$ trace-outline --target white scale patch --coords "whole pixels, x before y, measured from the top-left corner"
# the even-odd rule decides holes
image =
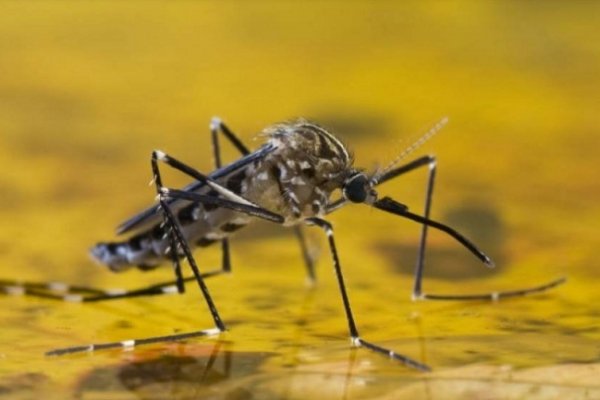
[[[316,187],[314,188],[315,192],[316,193],[321,197],[326,199],[326,194],[323,190],[318,187]]]
[[[200,207],[194,207],[192,211],[191,216],[193,221],[197,221],[199,219],[200,213]]]
[[[280,171],[280,181],[287,180],[288,170],[285,165],[279,164],[278,163],[278,167]]]
[[[213,329],[208,329],[201,331],[206,335],[211,336],[220,334],[221,332],[222,331],[217,328],[211,328]]]
[[[127,290],[120,288],[111,288],[113,289],[108,289],[104,291],[105,294],[109,296],[116,296],[123,295],[127,293]]]
[[[245,217],[238,217],[231,220],[230,223],[238,225],[243,225],[249,223],[250,219]]]
[[[311,164],[305,160],[304,160],[300,162],[299,165],[301,169],[309,169],[311,168]]]
[[[319,164],[328,164],[329,166],[333,166],[333,162],[331,160],[327,159],[320,159],[319,162]],[[321,168],[326,168],[324,167],[323,167]],[[320,168],[320,165],[319,166]]]
[[[210,232],[205,235],[206,240],[207,239],[214,240],[218,240],[226,238],[229,235],[225,234],[216,232]]]
[[[290,191],[286,193],[287,194],[291,200],[297,204],[299,203],[299,201],[295,193]]]
[[[65,295],[63,298],[64,301],[71,302],[81,302],[83,301],[83,297],[81,295],[75,294],[68,294],[70,295]]]
[[[178,293],[178,288],[174,285],[169,285],[171,286],[166,286],[161,289],[162,293],[169,294],[174,294]]]
[[[316,200],[312,203],[318,210],[317,214],[320,215],[324,212],[323,211],[322,203],[317,200]]]
[[[48,289],[52,291],[59,292],[67,292],[69,289],[69,285],[66,284],[62,282],[52,282],[48,283]]]
[[[124,350],[129,350],[135,347],[136,342],[134,341],[136,340],[127,340],[120,342]]]
[[[306,183],[303,178],[297,176],[291,179],[293,180],[290,181],[293,185],[302,186],[306,185]]]
[[[294,169],[295,169],[297,164],[296,163],[294,160],[290,159],[288,159],[287,161],[286,159],[286,164],[289,168]]]
[[[7,286],[3,287],[4,292],[9,295],[16,295],[14,296],[24,295],[25,293],[25,288],[21,286]]]

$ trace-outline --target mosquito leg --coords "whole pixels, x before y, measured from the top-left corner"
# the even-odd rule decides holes
[[[409,163],[396,168],[389,171],[380,177],[377,182],[379,184],[414,170],[425,166],[429,167],[426,190],[424,213],[424,218],[429,218],[430,214],[436,171],[436,159],[432,156],[426,155],[415,160]],[[425,259],[425,252],[428,229],[427,225],[423,223],[415,267],[413,291],[412,295],[413,299],[422,299],[422,283]]]
[[[156,188],[159,198],[159,207],[164,217],[164,223],[172,238],[172,242],[170,250],[174,261],[177,257],[179,248],[181,248],[184,256],[191,268],[195,279],[204,297],[216,327],[212,329],[179,334],[106,343],[71,347],[50,351],[46,355],[58,355],[103,349],[116,348],[130,348],[142,344],[157,343],[185,339],[193,337],[215,334],[225,331],[226,327],[222,321],[194,258],[188,245],[185,237],[174,215],[166,201],[167,196],[164,189],[158,165],[158,156],[157,152],[153,152],[151,163]]]
[[[222,165],[218,136],[218,132],[222,132],[225,136],[244,156],[251,152],[224,123],[219,118],[212,118],[210,126],[212,147],[215,166],[215,169],[220,169]],[[173,264],[177,283],[177,289],[180,294],[184,294],[185,290],[183,277],[177,251],[171,251]],[[228,273],[231,271],[231,262],[229,241],[228,237],[221,240],[222,260],[222,273]],[[169,235],[172,249],[177,249],[176,240],[172,232]],[[156,158],[153,156],[153,170]]]
[[[162,197],[164,198],[185,200],[202,204],[214,205],[232,210],[254,217],[281,224],[284,222],[284,218],[280,215],[272,212],[259,206],[254,205],[250,203],[238,202],[215,196],[174,189],[163,187],[160,192]]]
[[[216,341],[214,344],[207,361],[204,369],[201,375],[200,376],[199,382],[204,382],[208,374],[212,369],[215,363],[219,353],[222,344],[220,341]]]
[[[99,301],[123,298],[164,294],[176,292],[181,293],[185,291],[184,283],[191,279],[183,277],[179,259],[179,253],[177,249],[182,246],[178,244],[174,229],[167,229],[169,237],[171,251],[170,251],[176,279],[174,283],[157,284],[144,288],[132,290],[106,290],[83,287],[76,287],[59,283],[29,283],[21,284],[17,282],[0,282],[0,290],[8,294],[25,294],[30,296],[77,302],[84,302]],[[153,152],[152,161],[152,169],[157,190],[160,194],[162,183],[158,167],[158,152]],[[228,243],[223,243],[224,252],[223,261],[223,267],[220,273],[228,272],[230,268]],[[234,137],[234,144],[239,142],[225,126],[226,137]],[[218,275],[212,272],[207,274],[200,274],[201,278]],[[188,174],[188,169],[182,171]],[[215,147],[218,151],[218,142]],[[204,182],[208,179],[203,177]]]
[[[184,278],[180,266],[177,241],[173,229],[167,229],[169,235],[171,251],[170,252],[176,278],[175,282],[167,282],[133,290],[113,289],[102,289],[80,286],[73,286],[61,283],[42,283],[28,282],[22,283],[15,281],[0,281],[0,292],[13,295],[22,295],[74,302],[92,302],[125,298],[176,293],[181,293],[185,291],[184,283],[198,278]],[[152,166],[158,191],[162,184],[155,154],[153,154]],[[226,271],[201,274],[201,278],[217,275]]]
[[[316,275],[314,261],[313,257],[310,255],[308,245],[303,230],[301,226],[297,225],[298,226],[294,226],[294,232],[299,242],[304,262],[306,266],[307,270],[308,281],[311,286],[316,283]]]
[[[430,166],[430,169],[433,163],[435,167],[436,160],[435,157],[430,155],[426,155],[412,161],[404,165],[395,168],[387,172],[378,178],[376,183],[378,185],[404,174],[425,166]]]
[[[146,296],[152,296],[178,293],[178,281],[168,281],[137,289],[102,289],[84,286],[69,285],[61,282],[50,282],[46,283],[9,280],[0,280],[0,292],[9,295],[20,295],[72,302],[94,302]],[[221,274],[221,270],[205,272],[201,275],[204,279]],[[183,282],[188,282],[195,281],[195,277],[186,277],[182,278]]]
[[[71,302],[96,302],[128,298],[150,296],[154,296],[179,293],[177,285],[180,283],[176,280],[157,283],[146,287],[135,289],[112,288],[104,289],[79,285],[71,285],[61,282],[35,282],[4,279],[0,281],[0,293],[13,296],[23,296],[34,297]],[[204,279],[220,275],[224,272],[221,269],[202,273],[203,280]],[[192,282],[197,279],[192,276],[182,278],[182,282]]]
[[[205,182],[215,190],[226,199],[234,202],[238,205],[245,204],[251,207],[246,210],[257,209],[255,205],[249,202],[237,194],[229,191],[228,189],[212,180],[207,176],[192,168],[180,161],[162,152],[154,151],[153,157],[154,162],[161,161],[165,163],[173,168],[193,177],[201,182]],[[197,200],[200,202],[209,201],[218,204],[215,199],[219,197],[200,195],[200,197],[188,196],[182,191],[171,189],[166,189],[169,193],[169,197],[174,198],[176,197],[193,201],[194,198],[198,199],[203,198],[203,200]],[[309,279],[314,280],[315,276],[314,269],[314,264],[308,253],[306,242],[299,236],[300,245],[303,253],[309,274]],[[279,222],[273,219],[273,213],[263,210],[271,215],[266,218],[274,222]],[[177,196],[172,195],[177,192]],[[238,208],[239,211],[245,211]]]
[[[224,324],[221,319],[207,287],[189,247],[187,241],[180,228],[178,222],[166,201],[164,200],[162,179],[159,171],[157,152],[152,152],[151,165],[156,188],[159,199],[160,209],[164,217],[164,222],[168,231],[170,231],[172,246],[171,251],[175,264],[180,265],[177,259],[178,247],[180,247],[191,269],[206,302],[216,326],[221,332],[226,329]],[[173,248],[174,242],[176,242],[176,246]],[[178,283],[183,282],[178,279]]]
[[[420,298],[422,294],[422,285],[425,257],[426,242],[428,230],[428,226],[423,223],[422,227],[416,264],[414,274],[415,278],[412,297],[416,299]],[[429,166],[425,200],[424,213],[425,218],[429,218],[431,209],[437,164],[434,157],[429,157],[427,165]]]
[[[209,329],[170,335],[160,336],[145,338],[111,342],[69,347],[52,350],[45,353],[48,356],[59,356],[77,353],[91,352],[99,350],[118,349],[128,350],[140,345],[171,342],[184,340],[197,337],[217,335],[223,331],[217,328]]]
[[[423,293],[419,299],[434,300],[488,300],[497,301],[504,298],[516,297],[529,295],[544,292],[560,285],[567,281],[567,277],[561,277],[547,283],[533,287],[530,287],[522,289],[502,291],[486,293],[461,295],[451,294],[446,295],[442,294],[433,294]]]
[[[191,268],[201,291],[209,308],[215,324],[219,330],[224,331],[225,327],[221,319],[187,242],[176,218],[173,214],[166,200],[176,198],[203,204],[211,204],[227,208],[268,220],[279,223],[283,223],[283,217],[262,208],[256,206],[215,182],[210,180],[198,171],[167,155],[155,151],[152,155],[152,167],[161,210],[164,214],[165,224],[169,227]],[[174,168],[187,173],[199,180],[205,182],[220,194],[227,198],[222,198],[217,196],[205,195],[186,191],[174,190],[163,187],[158,164],[159,159]],[[176,252],[177,248],[170,251]]]
[[[215,205],[280,224],[284,223],[284,217],[262,208],[244,203],[239,203],[223,198],[186,191],[170,189],[163,187],[158,168],[158,164],[154,161],[152,164],[156,177],[157,190],[159,194],[159,201],[160,209],[164,214],[166,224],[171,228],[175,238],[194,274],[193,278],[186,278],[186,280],[195,280],[198,284],[214,320],[216,328],[185,333],[148,338],[70,347],[50,351],[46,355],[59,355],[84,352],[102,349],[119,348],[130,348],[142,344],[157,343],[187,339],[193,337],[212,335],[225,331],[225,326],[221,319],[213,301],[204,282],[205,275],[201,274],[185,238],[167,202],[168,199],[180,199],[198,203]],[[179,167],[178,161],[171,159]],[[215,271],[216,275],[222,271]]]
[[[221,132],[236,148],[242,155],[246,155],[251,152],[228,127],[217,117],[213,117],[210,124],[211,138],[214,161],[216,169],[221,168],[222,164],[218,133]],[[222,271],[229,273],[231,270],[231,264],[229,240],[228,238],[221,239],[222,259]]]
[[[420,300],[424,299],[435,300],[476,300],[489,299],[496,300],[503,298],[522,296],[542,292],[557,286],[565,282],[566,278],[562,277],[541,285],[524,289],[468,295],[456,295],[450,294],[446,295],[428,294],[423,292],[422,287],[423,276],[425,261],[425,253],[428,230],[428,225],[423,223],[422,227],[416,263],[415,267],[413,292],[412,296],[413,300]],[[419,158],[407,164],[403,165],[391,170],[384,174],[377,180],[376,184],[380,184],[399,176],[414,170],[425,166],[429,167],[426,189],[424,212],[425,219],[429,219],[430,215],[437,166],[435,157],[427,155]],[[485,263],[489,266],[493,267],[493,264]]]
[[[170,253],[176,280],[175,281],[175,286],[179,294],[183,294],[185,291],[185,283],[181,266],[178,253],[179,247],[173,229],[167,229],[170,242],[169,248],[166,250]]]
[[[221,132],[236,148],[242,155],[246,155],[250,153],[250,151],[237,136],[221,119],[217,117],[213,117],[210,124],[210,128],[212,137],[213,149],[213,153],[215,156],[215,164],[219,167],[221,166],[220,151],[218,139],[218,133]]]
[[[410,358],[396,353],[391,350],[372,343],[365,340],[360,337],[351,308],[349,299],[344,281],[342,272],[335,244],[333,228],[329,222],[318,218],[310,218],[305,221],[309,224],[315,225],[324,230],[327,236],[330,250],[333,261],[335,272],[339,287],[348,324],[349,331],[352,344],[357,347],[364,347],[376,352],[382,354],[398,361],[409,367],[424,371],[430,371],[430,368],[426,365]]]

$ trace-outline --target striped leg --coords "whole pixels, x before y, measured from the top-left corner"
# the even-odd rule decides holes
[[[12,280],[0,280],[0,292],[9,295],[22,295],[74,302],[94,302],[135,297],[150,296],[185,292],[185,283],[197,280],[195,276],[183,277],[176,251],[170,253],[173,254],[172,261],[174,266],[175,280],[159,283],[146,287],[134,289],[124,289],[118,288],[104,289],[78,285],[71,285],[60,282],[35,282]],[[217,118],[213,118],[210,126],[212,135],[213,153],[217,169],[221,166],[220,150],[218,140],[219,131],[244,155],[249,154],[249,150],[226,125]],[[229,243],[225,238],[222,243],[222,269],[203,273],[201,277],[206,278],[216,276],[231,270],[230,262]],[[174,248],[175,238],[170,233],[170,246]]]
[[[236,148],[242,155],[246,155],[251,152],[228,127],[228,126],[217,117],[213,117],[210,124],[212,148],[214,161],[216,169],[221,168],[222,164],[218,133],[221,132]],[[222,270],[225,274],[231,272],[231,264],[229,240],[228,238],[221,239],[222,257]]]
[[[488,299],[495,300],[502,298],[521,296],[542,292],[557,286],[565,282],[566,278],[562,277],[541,285],[536,286],[523,289],[475,294],[431,294],[422,292],[422,285],[425,261],[425,256],[426,242],[428,231],[428,224],[423,223],[422,227],[419,247],[417,257],[414,276],[414,282],[412,298],[416,300],[484,300]],[[432,156],[423,156],[409,163],[389,171],[383,175],[378,180],[378,185],[399,176],[425,166],[429,168],[426,190],[424,213],[424,218],[429,219],[431,208],[436,171],[436,159]],[[485,262],[486,266],[490,267],[494,267],[493,262]]]
[[[117,288],[103,289],[79,285],[71,285],[60,282],[35,282],[4,279],[0,281],[0,292],[9,295],[20,295],[72,302],[95,302],[127,298],[162,295],[178,293],[177,285],[178,281],[168,281],[137,289],[127,289]],[[204,279],[221,274],[220,270],[215,271],[211,271],[201,274]],[[183,277],[184,282],[196,281],[196,277]]]
[[[46,355],[60,355],[84,352],[103,349],[118,348],[131,348],[138,345],[183,340],[195,337],[213,335],[223,332],[226,328],[218,312],[215,304],[204,281],[204,277],[200,272],[186,239],[168,203],[168,199],[180,199],[207,205],[215,205],[280,224],[285,220],[281,216],[256,206],[252,204],[209,179],[201,173],[174,159],[161,152],[153,152],[152,167],[159,199],[160,210],[164,214],[165,224],[169,229],[177,243],[171,248],[171,252],[181,252],[192,270],[195,279],[203,295],[215,324],[215,328],[177,334],[88,345],[63,348],[50,351]],[[162,161],[176,169],[189,172],[197,179],[212,187],[228,198],[200,194],[192,192],[170,189],[163,187],[157,161]]]

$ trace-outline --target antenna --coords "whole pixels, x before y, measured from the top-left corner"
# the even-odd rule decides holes
[[[448,117],[443,117],[439,121],[417,140],[412,144],[405,149],[387,166],[382,170],[375,174],[371,179],[371,183],[375,185],[379,183],[379,179],[401,161],[424,144],[426,142],[434,136],[446,125],[448,121]]]

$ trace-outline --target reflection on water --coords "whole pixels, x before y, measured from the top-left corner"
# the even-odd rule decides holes
[[[4,376],[0,376],[0,398],[10,398],[14,399],[23,398],[44,398],[45,394],[58,389],[52,384],[51,379],[47,374],[43,373],[24,372],[22,373]]]
[[[548,346],[554,355],[552,363],[565,365],[564,374],[574,369],[570,365],[587,365],[595,369],[600,359],[599,354],[590,354],[585,349],[595,346],[595,341],[584,342],[565,336],[543,334],[546,346],[539,346],[541,334],[522,334],[516,343],[510,335],[495,336],[431,337],[422,342],[423,352],[435,354],[434,358],[444,358],[445,362],[463,365],[480,365],[479,369],[469,371],[468,367],[436,370],[427,376],[413,372],[398,374],[398,366],[390,364],[357,349],[331,352],[328,360],[316,360],[290,364],[273,363],[274,354],[255,352],[239,352],[227,350],[227,342],[215,342],[213,346],[205,345],[175,346],[172,350],[140,351],[122,363],[96,368],[81,379],[76,390],[77,398],[122,398],[124,391],[140,399],[292,399],[323,398],[340,400],[374,398],[398,391],[398,398],[411,398],[404,391],[413,392],[415,382],[422,381],[420,391],[426,392],[429,385],[432,390],[448,378],[478,382],[480,377],[492,372],[487,365],[506,365],[493,372],[497,380],[510,387],[511,377],[502,374],[519,366],[515,371],[528,371],[522,367],[548,363]],[[6,388],[15,392],[31,391],[36,386],[30,385],[27,390],[18,383]],[[504,364],[518,358],[521,364]]]
[[[207,395],[212,391],[211,387],[222,383],[233,377],[254,374],[259,365],[270,355],[262,353],[235,353],[222,349],[227,345],[217,341],[212,348],[208,346],[197,347],[194,351],[200,353],[196,355],[186,354],[177,354],[176,350],[169,354],[146,357],[116,365],[97,368],[85,376],[78,385],[77,392],[83,396],[89,396],[91,392],[98,396],[102,393],[113,393],[124,389],[133,393],[140,399],[161,398],[184,399]],[[226,390],[222,389],[219,398],[252,399],[252,394],[241,385]]]
[[[315,395],[319,398],[347,399],[351,393],[364,392],[367,385],[364,379],[359,375],[373,369],[368,364],[356,362],[356,351],[349,352],[349,357],[344,361],[282,366],[275,372],[268,365],[271,353],[234,352],[227,350],[227,343],[216,342],[213,347],[189,347],[185,350],[173,351],[168,354],[147,355],[140,354],[132,360],[116,365],[99,367],[85,376],[77,386],[77,395],[83,398],[111,398],[126,390],[140,399],[181,399],[211,398],[220,399],[297,398],[299,392],[304,396]]]

